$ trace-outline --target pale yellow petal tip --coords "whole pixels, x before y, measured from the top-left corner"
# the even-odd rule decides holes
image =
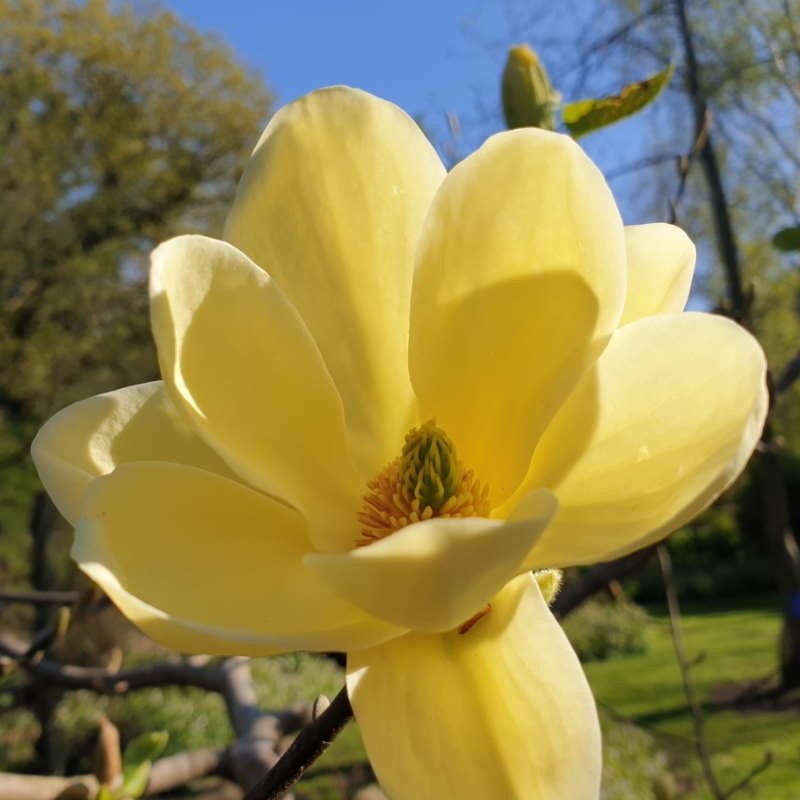
[[[545,569],[533,573],[533,576],[537,583],[545,601],[551,606],[561,588],[563,581],[563,571],[556,569]]]

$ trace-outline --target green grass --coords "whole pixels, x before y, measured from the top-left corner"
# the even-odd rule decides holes
[[[611,800],[644,800],[663,796],[651,790],[649,776],[663,771],[657,750],[667,753],[684,800],[707,800],[710,796],[701,782],[688,714],[670,638],[668,620],[660,613],[651,611],[646,651],[586,664],[586,672],[605,717],[607,773],[604,798]],[[126,740],[145,731],[165,728],[171,731],[170,751],[210,744],[225,744],[232,734],[221,698],[200,691],[174,688],[136,692],[127,697],[99,698],[87,692],[71,693],[62,703],[57,714],[64,731],[64,767],[73,773],[88,769],[97,714],[104,711],[116,722]],[[734,784],[771,749],[775,763],[755,780],[750,789],[736,795],[737,800],[800,800],[800,713],[750,713],[706,707],[707,735],[715,769],[724,788]],[[772,607],[754,601],[734,608],[687,608],[683,623],[689,657],[704,653],[706,658],[692,669],[699,699],[706,704],[712,691],[727,683],[739,683],[764,677],[775,671],[779,616]],[[305,655],[256,660],[253,665],[261,707],[279,709],[324,693],[331,698],[342,684],[342,671],[330,661]],[[341,800],[345,784],[357,785],[370,779],[358,728],[350,724],[296,790],[297,800]],[[3,713],[0,707],[0,769],[22,769],[31,757],[35,727],[24,712]],[[613,724],[614,716],[631,721],[636,727]]]
[[[800,714],[793,712],[755,713],[709,707],[708,702],[712,691],[727,683],[739,683],[768,676],[776,670],[776,652],[780,620],[774,609],[762,604],[723,610],[699,612],[694,608],[683,616],[683,628],[689,659],[704,653],[704,660],[693,667],[692,674],[699,700],[704,706],[707,739],[716,773],[723,787],[732,786],[763,759],[766,749],[772,752],[775,762],[737,797],[770,800],[798,800],[800,796]],[[586,664],[586,671],[599,704],[636,723],[652,733],[673,758],[679,770],[688,774],[690,789],[684,796],[693,800],[704,800],[711,795],[702,784],[692,736],[692,727],[671,642],[668,618],[656,615],[650,631],[649,647],[646,653],[618,656],[608,661]]]

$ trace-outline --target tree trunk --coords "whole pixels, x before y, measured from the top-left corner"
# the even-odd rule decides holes
[[[800,554],[790,518],[788,495],[785,478],[768,419],[761,439],[755,478],[762,505],[763,534],[774,565],[784,613],[780,653],[781,688],[785,690],[800,686]],[[727,292],[726,313],[746,327],[749,321],[750,299],[743,289],[740,257],[712,137],[708,132],[698,154],[702,166],[712,213],[717,250],[724,269]],[[685,78],[686,90],[692,104],[696,138],[707,126],[708,110],[705,95],[700,82],[700,70],[696,57],[686,0],[673,0],[685,57]]]

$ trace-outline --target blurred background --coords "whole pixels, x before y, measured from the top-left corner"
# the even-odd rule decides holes
[[[282,104],[323,85],[346,82],[392,100],[413,114],[450,167],[494,132],[521,124],[555,128],[577,136],[612,185],[626,223],[675,220],[698,244],[698,269],[689,306],[724,313],[752,329],[769,355],[773,401],[768,427],[747,472],[715,505],[661,548],[568,574],[555,608],[584,663],[601,711],[605,735],[604,800],[747,797],[780,800],[800,799],[800,219],[800,2],[796,0],[533,0],[292,3],[194,0],[123,3],[101,0],[0,0],[0,800],[143,796],[240,798],[249,776],[260,773],[313,713],[314,698],[334,695],[343,683],[340,658],[302,654],[257,660],[182,659],[159,648],[128,625],[67,558],[72,533],[43,494],[29,457],[30,441],[43,420],[72,400],[157,377],[145,286],[149,252],[159,241],[185,231],[218,235],[245,161],[270,113]],[[298,800],[380,797],[355,727],[351,725],[293,791]],[[251,748],[256,726],[271,725],[270,754]]]

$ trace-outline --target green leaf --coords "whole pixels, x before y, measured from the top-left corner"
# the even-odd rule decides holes
[[[169,733],[165,731],[155,731],[138,736],[129,742],[123,753],[123,767],[136,766],[144,761],[153,761],[163,753],[169,741]]]
[[[671,65],[665,69],[643,80],[624,87],[619,94],[596,99],[586,99],[573,102],[565,105],[562,113],[564,122],[570,133],[576,138],[635,114],[655,100],[672,77],[675,68]]]
[[[127,745],[123,754],[123,766],[122,785],[119,791],[120,796],[126,798],[138,798],[142,796],[146,789],[152,762],[162,754],[168,744],[169,736],[168,731],[157,731],[144,734],[135,738]]]
[[[115,800],[114,795],[106,784],[102,784],[96,796],[95,800]]]
[[[800,250],[800,226],[791,226],[783,229],[776,233],[772,239],[772,243],[775,248],[781,251],[786,252],[796,251]]]
[[[138,764],[123,768],[123,781],[118,794],[126,800],[129,798],[138,798],[143,795],[147,787],[150,771],[152,764],[151,760],[146,760]]]

